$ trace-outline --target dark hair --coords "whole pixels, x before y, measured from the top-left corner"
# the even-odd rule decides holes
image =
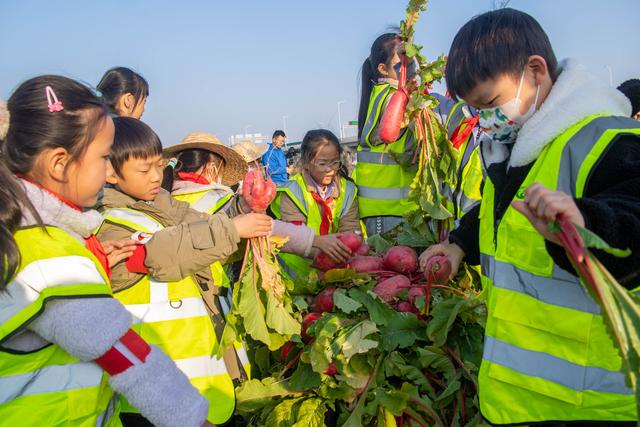
[[[178,161],[174,167],[170,166],[166,167],[163,174],[162,188],[170,192],[172,192],[173,184],[176,179],[178,172],[194,172],[198,170],[209,163],[212,159],[216,160],[222,164],[224,164],[224,159],[220,156],[208,150],[200,149],[181,150],[175,157]]]
[[[526,13],[509,8],[505,8],[484,13],[475,17],[465,24],[456,34],[449,52],[446,73],[447,90],[454,99],[463,98],[479,83],[505,74],[520,76],[531,55],[539,55],[545,59],[552,81],[557,78],[558,63],[547,35],[537,21]]]
[[[279,136],[286,137],[284,131],[280,130],[276,130],[273,134],[272,139],[279,137]]]
[[[37,156],[46,149],[63,148],[69,152],[73,162],[81,157],[108,115],[108,110],[104,105],[87,86],[65,77],[49,75],[44,75],[25,81],[13,93],[7,103],[10,119],[8,131],[0,146],[0,225],[0,289],[3,289],[19,267],[20,257],[18,248],[13,238],[13,234],[18,227],[26,210],[40,224],[40,218],[25,193],[23,188],[11,173],[27,174],[32,171]],[[50,86],[63,106],[61,111],[49,112],[46,88]]]
[[[131,158],[140,159],[145,159],[154,156],[162,155],[162,145],[158,136],[148,125],[141,121],[130,117],[117,117],[113,119],[115,128],[114,142],[111,149],[110,162],[116,174],[120,175],[124,163]]]
[[[360,137],[366,121],[371,92],[374,85],[378,78],[383,77],[379,74],[378,65],[382,63],[389,66],[391,61],[401,42],[399,35],[395,33],[387,33],[378,37],[371,46],[370,54],[365,60],[362,66],[361,79],[361,98],[358,117],[358,137]]]
[[[338,172],[345,178],[350,179],[348,171],[342,160],[343,154],[343,148],[337,136],[330,131],[325,129],[308,130],[304,137],[300,149],[300,161],[304,164],[309,164],[316,156],[319,150],[324,146],[328,144],[333,144],[339,154],[339,158],[342,163]]]
[[[633,116],[640,112],[640,79],[630,79],[620,84],[617,89],[623,93],[630,100],[632,108],[631,116]]]
[[[103,120],[108,117],[108,110],[104,105],[87,86],[66,77],[46,75],[28,80],[21,84],[8,100],[7,106],[11,116],[9,129],[2,147],[2,156],[10,170],[15,173],[26,174],[31,171],[35,159],[43,150],[62,147],[67,150],[75,161],[82,156],[102,124]],[[63,111],[49,112],[46,89],[49,85],[63,106]]]
[[[137,104],[145,98],[149,96],[149,86],[147,81],[141,75],[126,67],[114,67],[106,72],[98,84],[96,89],[101,92],[102,98],[114,114],[119,114],[116,108],[119,98],[126,93],[131,93]]]

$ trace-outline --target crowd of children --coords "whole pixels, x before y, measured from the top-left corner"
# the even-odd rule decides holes
[[[242,239],[271,235],[288,236],[279,259],[289,276],[307,276],[313,256],[321,250],[338,263],[353,255],[337,236],[350,230],[371,235],[392,229],[412,207],[407,195],[415,171],[404,169],[392,156],[414,150],[414,128],[409,122],[397,142],[382,145],[378,133],[381,116],[398,84],[398,68],[404,48],[398,34],[385,34],[376,39],[362,69],[359,142],[354,182],[345,166],[340,140],[329,130],[310,130],[303,138],[298,172],[280,184],[269,214],[252,212],[243,196],[241,181],[248,170],[259,169],[266,151],[247,141],[229,149],[210,133],[192,132],[178,144],[164,147],[158,135],[141,120],[149,93],[148,81],[127,67],[109,69],[94,89],[66,77],[45,75],[22,82],[0,109],[0,420],[8,425],[198,426],[234,422],[235,388],[252,374],[243,342],[216,356],[230,306],[231,270],[224,267],[235,259]],[[630,291],[640,285],[640,125],[629,117],[639,117],[638,80],[629,80],[617,90],[594,80],[583,67],[571,60],[558,62],[546,34],[531,16],[510,8],[475,16],[458,32],[449,51],[446,80],[452,108],[439,115],[459,156],[457,188],[442,188],[457,222],[447,241],[429,248],[419,257],[422,267],[434,255],[448,255],[454,276],[461,261],[481,266],[489,314],[479,382],[480,404],[484,418],[492,424],[545,423],[576,425],[586,420],[604,425],[633,425],[637,418],[634,395],[624,382],[619,354],[607,336],[599,308],[587,294],[547,224],[561,215],[601,236],[612,246],[632,249],[631,257],[620,259],[598,251],[599,258]]]

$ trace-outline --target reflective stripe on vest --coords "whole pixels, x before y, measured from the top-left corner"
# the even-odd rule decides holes
[[[211,355],[217,353],[218,341],[211,319],[201,296],[198,285],[190,275],[179,281],[166,283],[155,281],[147,275],[133,286],[115,293],[115,297],[121,301],[134,318],[134,324],[132,328],[150,343],[160,346],[177,364],[189,378],[192,384],[210,401],[208,420],[215,424],[222,424],[231,418],[235,406],[235,396],[233,382],[228,373],[223,359],[212,358]],[[154,233],[164,228],[163,225],[141,212],[125,208],[106,210],[104,221],[122,225],[131,229],[148,233]],[[138,412],[129,403],[122,399],[123,412]]]
[[[372,131],[379,123],[383,113],[386,101],[396,90],[388,84],[380,84],[373,87],[368,108],[367,119],[360,140],[358,148],[356,169],[354,174],[358,191],[359,214],[361,218],[377,216],[402,216],[407,212],[416,208],[416,205],[408,200],[409,190],[417,169],[408,171],[402,166],[396,162],[391,153],[398,155],[409,155],[413,153],[415,146],[413,124],[408,126],[398,140],[390,144],[383,144],[375,145],[371,144]]]
[[[208,190],[196,191],[189,193],[171,194],[177,200],[188,202],[192,209],[212,215],[217,212],[234,197],[233,192],[228,192],[222,195],[222,191],[216,191],[212,189],[206,189]]]
[[[487,305],[486,341],[479,376],[481,409],[484,416],[493,424],[527,423],[553,420],[564,421],[576,420],[613,421],[637,420],[634,394],[625,384],[620,356],[608,334],[599,307],[576,277],[558,267],[546,251],[545,240],[522,214],[509,206],[500,222],[494,225],[494,187],[491,179],[486,179],[480,211],[480,246],[484,287],[488,288]],[[591,116],[568,129],[548,144],[539,156],[514,199],[523,199],[524,190],[536,181],[553,190],[561,191],[581,198],[591,169],[619,134],[640,134],[640,124],[625,117]]]
[[[54,343],[40,349],[28,352],[14,352],[0,350],[0,418],[5,425],[85,425],[118,426],[119,422],[117,400],[107,382],[107,377],[95,363],[79,361]],[[0,294],[0,341],[6,341],[12,336],[25,330],[25,325],[38,316],[46,307],[47,299],[94,297],[111,298],[111,291],[106,275],[99,263],[83,244],[59,228],[48,226],[44,229],[37,227],[20,230],[13,235],[21,254],[21,263],[16,276]]]

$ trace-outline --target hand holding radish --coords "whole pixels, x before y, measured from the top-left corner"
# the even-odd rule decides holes
[[[255,213],[248,213],[250,214],[239,215],[233,218],[232,221],[235,226],[238,233],[241,238],[250,238],[266,236],[270,235],[273,227],[271,218],[265,214]]]
[[[581,227],[585,226],[584,218],[571,196],[563,192],[551,190],[536,182],[525,190],[525,201],[513,201],[512,206],[526,217],[536,229],[545,239],[557,244],[561,244],[556,235],[549,230],[548,223],[555,221],[559,215],[563,215],[568,221]]]
[[[440,257],[446,257],[451,266],[451,271],[447,280],[452,280],[456,275],[462,260],[465,254],[463,250],[456,243],[442,242],[444,243],[434,245],[426,249],[419,257],[419,265],[421,271],[427,271],[429,266],[430,259],[437,256]]]
[[[112,268],[120,262],[130,257],[134,252],[139,243],[130,239],[122,239],[120,240],[108,240],[100,242],[104,251],[105,255],[107,255],[109,266]]]
[[[351,256],[352,252],[350,248],[340,240],[340,234],[331,234],[329,235],[318,235],[314,237],[313,246],[330,257],[334,261],[338,263],[345,263]]]

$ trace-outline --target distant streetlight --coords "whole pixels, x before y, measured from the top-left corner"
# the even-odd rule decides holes
[[[244,134],[245,138],[248,137],[248,129],[252,127],[252,125],[245,125],[244,130]]]
[[[610,65],[606,65],[605,68],[608,70],[609,74],[610,86],[613,87],[613,71],[611,66]]]
[[[282,129],[286,136],[287,132],[286,127],[287,129],[286,123],[286,119],[289,117],[285,115],[282,116],[283,125],[283,129]],[[285,141],[284,146],[286,149],[286,138],[285,136]]]
[[[340,109],[341,104],[343,104],[347,102],[343,100],[344,101],[340,101],[337,103],[338,109],[338,119],[339,131],[340,139],[344,138],[343,137],[343,131],[341,117],[341,107]]]

